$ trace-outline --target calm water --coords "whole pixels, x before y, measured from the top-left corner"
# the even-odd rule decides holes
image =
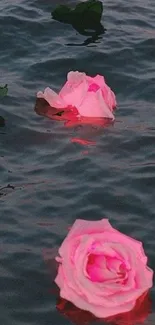
[[[149,259],[149,265],[155,269],[155,216],[155,94],[155,0],[132,0],[128,2],[121,0],[104,1],[104,18],[102,22],[108,31],[93,43],[89,43],[86,37],[79,34],[70,26],[51,20],[50,12],[61,0],[0,0],[0,22],[1,34],[0,57],[0,84],[8,83],[9,95],[0,101],[0,113],[6,120],[6,127],[0,129],[0,167],[1,177],[0,202],[1,206],[0,233],[0,319],[2,325],[24,325],[69,324],[67,320],[55,310],[56,296],[49,292],[52,286],[42,254],[43,249],[50,248],[54,249],[60,244],[67,232],[68,228],[76,218],[92,219],[92,220],[108,217],[113,225],[122,231],[142,241]],[[65,128],[62,122],[55,122],[37,115],[34,111],[36,92],[48,86],[56,90],[60,88],[70,70],[84,71],[90,75],[100,74],[105,76],[108,83],[117,95],[118,107],[115,124],[103,130],[91,127]],[[71,142],[72,137],[83,137],[97,142],[95,146],[84,146]],[[145,324],[154,324],[155,317],[152,313]],[[153,288],[152,292],[153,310],[155,313],[155,292]],[[71,2],[66,0],[66,4]]]

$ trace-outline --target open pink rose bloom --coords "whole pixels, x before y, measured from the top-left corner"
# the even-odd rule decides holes
[[[88,221],[77,219],[59,249],[59,257],[56,258],[59,264],[58,273],[55,281],[60,289],[60,297],[69,301],[79,308],[90,312],[99,318],[106,318],[115,315],[131,311],[135,307],[137,299],[149,290],[153,284],[153,271],[147,265],[147,258],[143,249],[142,243],[121,233],[112,227],[107,219],[103,219],[98,221]]]
[[[67,76],[67,81],[61,90],[58,94],[51,89],[47,87],[43,92],[39,91],[37,94],[37,98],[44,99],[51,107],[51,114],[48,109],[48,117],[56,116],[56,112],[52,113],[52,108],[55,108],[60,114],[63,109],[67,119],[73,119],[73,117],[94,118],[105,118],[109,119],[113,121],[114,119],[113,111],[116,106],[116,100],[115,96],[113,92],[107,85],[103,76],[97,75],[94,77],[88,77],[85,73],[81,73],[77,71],[70,71]]]

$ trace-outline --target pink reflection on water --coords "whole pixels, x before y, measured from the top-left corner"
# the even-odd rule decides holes
[[[151,312],[151,300],[149,296],[148,292],[146,292],[138,299],[137,299],[135,307],[130,311],[125,313],[102,319],[98,319],[92,314],[86,311],[80,309],[75,306],[71,303],[66,300],[59,297],[56,306],[59,312],[63,314],[65,317],[69,318],[70,321],[77,325],[83,325],[93,323],[97,321],[104,325],[104,324],[108,323],[115,325],[134,325],[143,324],[146,319]]]
[[[56,121],[64,121],[64,126],[70,128],[87,125],[92,126],[103,128],[113,124],[113,120],[106,118],[101,118],[85,117],[79,116],[78,112],[76,108],[77,107],[69,106],[63,109],[57,109],[50,106],[49,105],[44,99],[37,99],[36,101],[35,108],[35,112],[39,115],[44,116]],[[88,146],[94,145],[97,143],[96,142],[86,138],[85,137],[87,137],[87,133],[84,137],[73,137],[70,141],[73,143],[77,143],[81,145]]]
[[[71,141],[73,143],[78,143],[84,145],[94,145],[97,143],[95,141],[87,140],[79,138],[72,138]]]

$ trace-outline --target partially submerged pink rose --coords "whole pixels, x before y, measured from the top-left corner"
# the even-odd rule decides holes
[[[67,81],[61,90],[58,94],[51,89],[47,87],[44,92],[39,91],[37,94],[37,98],[44,98],[48,102],[51,107],[58,109],[70,110],[71,111],[76,109],[79,116],[88,117],[93,117],[108,118],[114,121],[113,111],[117,104],[115,96],[113,92],[107,85],[103,76],[97,75],[94,77],[88,77],[85,73],[81,73],[77,71],[70,71],[67,76]]]
[[[99,221],[87,221],[78,219],[74,224],[59,249],[59,257],[56,258],[59,263],[58,273],[55,281],[60,289],[60,296],[65,299],[72,302],[77,307],[90,312],[99,318],[103,318],[127,312],[133,309],[138,298],[152,287],[153,271],[147,265],[147,258],[142,247],[142,243],[121,233],[112,227],[107,219],[103,219]]]
[[[152,302],[148,293],[145,293],[137,299],[134,307],[131,311],[124,313],[115,315],[105,318],[98,318],[96,317],[91,313],[78,308],[70,302],[64,299],[59,297],[59,298],[56,305],[58,311],[68,318],[73,323],[77,325],[91,325],[91,323],[95,324],[97,322],[102,325],[104,324],[123,325],[130,325],[143,324],[146,319],[151,312],[152,310]]]

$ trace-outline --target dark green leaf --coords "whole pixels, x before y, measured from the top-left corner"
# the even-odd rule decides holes
[[[0,127],[4,127],[5,125],[5,120],[1,115],[0,117]]]
[[[99,22],[100,20],[102,15],[103,9],[103,5],[101,1],[93,0],[88,0],[88,1],[80,3],[81,4],[76,5],[75,10],[74,8],[74,13],[79,14],[86,15],[91,12],[96,15],[98,16]]]
[[[74,8],[74,12],[78,13],[82,13],[82,14],[88,10],[90,5],[91,4],[89,3],[93,1],[86,1],[87,2],[82,2],[76,5],[75,10]]]
[[[7,95],[8,91],[7,83],[6,85],[2,87],[1,85],[0,88],[0,96],[3,97]]]
[[[68,7],[65,5],[61,5],[59,6],[51,13],[53,18],[54,19],[60,21],[65,22],[69,23],[68,22],[70,19],[70,15],[72,12],[72,10]]]
[[[71,24],[73,25],[78,23],[80,26],[81,22],[83,26],[86,25],[86,28],[89,24],[91,25],[95,25],[100,23],[101,18],[103,10],[103,5],[101,1],[95,0],[87,0],[89,1],[81,2],[82,3],[75,5],[77,6],[73,9],[72,9],[64,5],[61,5],[56,8],[52,13],[52,17],[57,20],[62,22]]]

